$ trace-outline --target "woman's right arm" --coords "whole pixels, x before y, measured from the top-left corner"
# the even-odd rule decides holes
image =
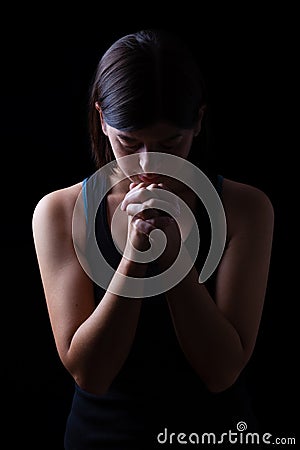
[[[74,206],[79,190],[73,187],[56,191],[47,195],[41,199],[34,210],[33,219],[33,237],[51,325],[58,353],[63,364],[81,388],[95,394],[104,394],[121,368],[130,350],[135,333],[141,305],[140,300],[121,297],[107,291],[96,308],[95,305],[93,283],[84,270],[79,262],[74,248],[72,236],[72,219]],[[146,268],[122,257],[118,270],[125,275],[132,276],[143,275]]]

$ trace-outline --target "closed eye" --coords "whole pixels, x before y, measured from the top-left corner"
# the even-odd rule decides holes
[[[173,143],[171,144],[161,144],[161,148],[168,150],[170,150],[176,145]]]
[[[173,148],[179,144],[182,138],[182,136],[177,136],[167,141],[162,142],[161,145],[162,148],[169,150]]]
[[[126,150],[130,151],[134,151],[139,150],[137,149],[141,146],[139,144],[133,145],[129,145],[123,144],[123,146]]]
[[[144,145],[143,143],[139,142],[132,138],[127,136],[119,136],[118,138],[120,143],[125,150],[132,152],[137,150]],[[177,135],[160,142],[157,142],[156,146],[157,151],[159,148],[167,150],[170,150],[176,146],[180,143],[182,139],[182,135]]]
[[[129,138],[119,138],[119,141],[122,147],[127,151],[136,151],[140,146],[140,144],[133,140]]]

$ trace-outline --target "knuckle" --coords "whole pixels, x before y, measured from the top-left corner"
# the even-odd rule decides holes
[[[148,208],[153,208],[155,207],[157,203],[155,199],[152,198],[148,200],[145,202],[145,206],[146,204]]]

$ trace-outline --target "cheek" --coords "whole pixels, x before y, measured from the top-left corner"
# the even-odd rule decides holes
[[[192,137],[189,137],[185,139],[184,143],[183,143],[176,148],[172,153],[177,156],[181,157],[185,159],[188,157],[192,143]]]
[[[114,155],[119,167],[124,174],[128,177],[129,177],[133,174],[138,172],[139,166],[139,162],[138,153],[137,155],[133,154],[130,154],[124,150],[118,141],[112,137],[110,140],[111,145]]]
[[[186,159],[188,157],[190,149],[190,146],[182,148],[178,155],[178,156],[183,158]]]
[[[133,175],[140,172],[139,158],[135,155],[131,155],[128,157],[125,156],[129,156],[123,153],[119,153],[116,157],[118,164],[119,167],[126,177],[130,177],[131,178],[135,176]]]

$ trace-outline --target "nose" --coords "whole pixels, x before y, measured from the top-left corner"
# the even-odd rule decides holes
[[[159,153],[152,150],[151,149],[151,148],[144,145],[140,152],[139,153],[139,164],[144,174],[145,173],[158,173],[159,165]]]
[[[150,172],[151,156],[149,148],[144,145],[140,152],[139,153],[139,163],[141,168],[144,173],[146,173]]]

